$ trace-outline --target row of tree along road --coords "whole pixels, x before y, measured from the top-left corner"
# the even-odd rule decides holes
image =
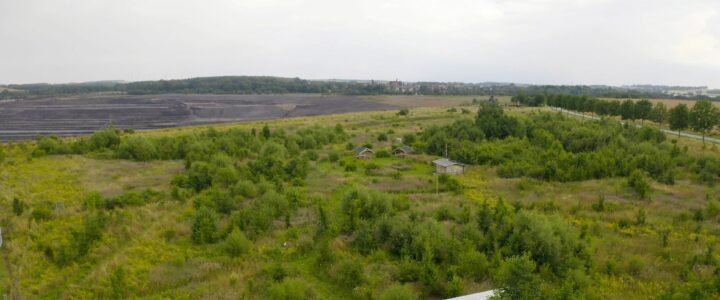
[[[635,100],[604,100],[587,96],[578,96],[562,94],[538,94],[531,96],[520,94],[512,97],[511,102],[528,106],[549,106],[584,113],[594,113],[600,116],[617,116],[624,120],[640,120],[641,124],[646,120],[654,121],[662,128],[664,124],[668,124],[671,130],[677,131],[679,136],[682,130],[691,129],[699,133],[704,143],[706,137],[714,128],[720,124],[720,110],[708,100],[697,101],[690,109],[684,102],[669,109],[662,101],[654,104],[649,99]],[[682,134],[685,136],[694,137],[690,134]]]

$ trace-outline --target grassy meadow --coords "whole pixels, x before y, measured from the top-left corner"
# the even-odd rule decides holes
[[[697,182],[689,176],[680,176],[672,185],[650,180],[650,196],[640,200],[622,177],[565,182],[499,177],[497,167],[489,165],[470,165],[465,174],[453,177],[461,187],[437,181],[431,161],[438,157],[421,152],[404,158],[382,157],[358,161],[347,146],[369,144],[377,152],[394,148],[398,139],[410,133],[416,136],[433,125],[444,126],[460,120],[473,120],[477,108],[469,105],[475,97],[393,96],[370,96],[371,100],[409,108],[409,115],[399,116],[396,111],[360,113],[145,131],[125,135],[160,139],[231,130],[258,131],[265,126],[291,135],[315,125],[331,127],[341,124],[347,139],[315,147],[303,184],[291,185],[289,180],[279,180],[285,196],[296,190],[302,195],[290,213],[274,216],[264,231],[256,234],[244,229],[250,241],[238,255],[227,255],[227,242],[194,243],[197,215],[206,192],[177,187],[173,180],[189,173],[184,160],[174,159],[139,161],[109,157],[102,151],[87,154],[35,155],[36,142],[4,144],[4,159],[0,164],[0,224],[5,242],[0,251],[0,295],[30,299],[143,298],[199,299],[339,298],[390,299],[440,298],[498,288],[503,281],[496,275],[503,269],[505,257],[487,257],[487,274],[466,275],[461,258],[442,260],[435,254],[438,271],[432,275],[447,281],[437,288],[422,277],[413,280],[412,270],[426,266],[426,253],[413,262],[391,250],[392,246],[376,245],[367,249],[357,245],[362,237],[359,230],[347,230],[347,197],[356,189],[391,197],[391,217],[400,220],[420,220],[451,238],[457,238],[472,221],[485,204],[556,220],[573,232],[587,245],[586,273],[571,292],[588,299],[644,299],[671,296],[677,291],[705,289],[704,282],[712,281],[720,231],[720,192],[715,184]],[[85,254],[66,263],[56,263],[61,249],[87,231],[96,212],[104,218],[101,234],[84,244]],[[88,208],[88,198],[112,199],[126,194],[143,195],[143,204],[124,205],[104,210]],[[682,138],[675,142],[691,155],[720,156],[716,146],[702,147],[701,142]],[[257,182],[258,196],[235,197],[239,207],[253,205],[274,187],[261,180]],[[218,236],[232,236],[234,214],[217,213]],[[539,288],[556,298],[563,284],[550,279]],[[536,108],[510,108],[505,111],[514,117],[538,114]],[[546,278],[563,278],[552,271],[539,266],[535,272]],[[253,150],[244,157],[231,160],[238,166],[254,157]],[[358,228],[369,222],[382,222],[384,217],[362,219]],[[21,213],[15,213],[14,199],[21,201]],[[467,245],[459,243],[448,251],[459,251]],[[698,292],[701,298],[716,294]]]

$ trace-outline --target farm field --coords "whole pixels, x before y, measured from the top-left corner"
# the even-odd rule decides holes
[[[272,119],[292,117],[392,109],[394,106],[381,103],[368,101],[352,96],[329,96],[309,94],[301,95],[164,95],[142,96],[84,96],[72,98],[57,98],[8,102],[0,102],[0,141],[25,140],[41,135],[72,136],[88,134],[111,124],[117,128],[124,129],[128,128],[140,130],[214,123]]]
[[[289,118],[120,133],[116,145],[106,131],[81,139],[28,141],[3,146],[4,158],[0,163],[0,210],[5,242],[0,254],[8,259],[0,273],[0,291],[25,298],[322,299],[436,299],[506,287],[541,298],[636,299],[697,295],[699,299],[716,297],[720,203],[716,172],[698,179],[699,170],[687,169],[702,157],[708,165],[720,157],[717,147],[702,147],[699,141],[666,137],[662,142],[632,141],[645,151],[679,151],[672,184],[661,178],[646,178],[648,194],[640,198],[625,174],[578,180],[548,180],[534,173],[515,175],[517,163],[526,163],[528,147],[539,147],[538,136],[464,140],[476,134],[466,127],[475,124],[477,107],[468,107],[463,97],[455,107],[411,108],[405,116],[393,110]],[[631,131],[596,121],[582,121],[532,108],[507,108],[505,114],[537,129],[545,125],[544,120],[553,120],[562,126],[548,126],[581,142],[561,146],[569,152],[594,146],[580,134],[591,125],[639,138],[652,133]],[[451,158],[472,160],[465,173],[457,176],[434,176],[431,162],[448,143]],[[375,153],[373,159],[357,160],[350,149],[362,145],[371,146]],[[418,151],[401,159],[389,153],[399,145],[398,138]],[[162,153],[168,148],[184,149],[182,158]],[[502,163],[480,163],[484,154],[496,161],[511,157]],[[382,105],[405,107],[395,98]],[[452,135],[441,143],[442,131]],[[633,161],[648,161],[639,154]],[[524,170],[534,169],[534,165],[521,165]],[[532,156],[551,155],[543,151]],[[569,171],[566,176],[581,176]]]

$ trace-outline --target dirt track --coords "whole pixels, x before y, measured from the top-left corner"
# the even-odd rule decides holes
[[[104,96],[69,98],[60,98],[7,102],[0,102],[0,141],[24,140],[34,138],[40,135],[72,136],[87,134],[111,124],[118,128],[147,129],[172,127],[202,124],[279,118],[396,109],[392,106],[351,96],[291,95],[151,95],[147,96]]]

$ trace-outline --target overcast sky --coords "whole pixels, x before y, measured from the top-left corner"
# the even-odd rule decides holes
[[[492,81],[549,84],[663,84],[720,86],[720,0],[452,0],[434,1],[254,0],[250,1],[204,0],[0,0],[0,83],[69,82],[104,80],[151,80],[226,75],[266,75],[322,79],[334,78],[421,81],[452,81],[473,82]]]

